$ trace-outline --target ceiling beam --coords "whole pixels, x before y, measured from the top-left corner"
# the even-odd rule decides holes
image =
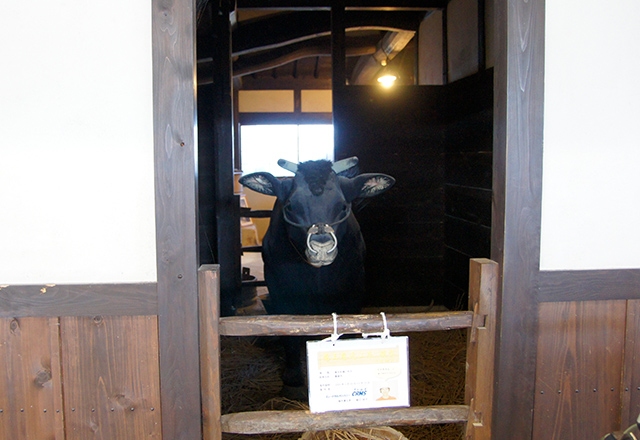
[[[329,38],[323,38],[311,45],[305,45],[301,44],[290,46],[248,57],[242,57],[237,61],[233,63],[233,77],[236,78],[279,67],[297,60],[310,57],[331,56],[331,44]],[[369,55],[376,53],[376,43],[369,40],[371,39],[362,38],[360,43],[356,43],[350,44],[346,51],[346,56],[351,57]],[[209,58],[198,60],[198,85],[210,84],[213,80],[213,60]]]
[[[398,53],[402,51],[415,35],[415,32],[404,31],[402,32],[389,32],[379,43],[375,52],[370,56],[361,57],[354,68],[350,80],[350,84],[357,85],[367,84],[371,82],[381,69],[381,64],[383,60],[392,60]]]
[[[356,9],[365,10],[382,10],[386,11],[411,10],[424,10],[447,7],[449,0],[344,0],[345,10],[352,10]],[[334,0],[317,0],[313,1],[303,0],[236,0],[236,7],[246,9],[264,9],[297,10],[329,10],[335,2]]]
[[[299,11],[272,15],[244,23],[239,22],[232,36],[233,46],[232,51],[234,56],[243,55],[307,40],[321,36],[330,35],[330,15],[328,11]],[[345,31],[349,31],[372,29],[390,31],[416,31],[424,15],[424,11],[419,12],[413,11],[389,12],[370,11],[347,11],[345,15]],[[198,50],[202,57],[208,56],[209,49],[199,46]]]
[[[321,37],[311,41],[301,42],[252,55],[246,55],[238,58],[233,64],[233,77],[242,76],[281,66],[290,62],[304,58],[320,56],[331,56],[331,42],[330,37]],[[356,37],[348,38],[346,50],[346,57],[369,55],[375,53],[377,43],[380,37],[374,36],[368,37]]]

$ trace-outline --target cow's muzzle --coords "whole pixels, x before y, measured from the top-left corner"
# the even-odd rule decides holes
[[[305,253],[308,261],[312,266],[319,267],[329,265],[335,260],[337,253],[338,242],[333,228],[327,224],[322,223],[318,223],[311,226],[307,232],[306,249]]]

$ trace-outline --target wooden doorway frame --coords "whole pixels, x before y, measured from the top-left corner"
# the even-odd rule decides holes
[[[494,439],[520,438],[528,440],[532,436],[537,339],[537,291],[539,276],[541,203],[542,187],[542,164],[544,73],[544,0],[495,0],[495,21],[496,60],[494,72],[494,154],[492,248],[491,258],[500,264],[502,277],[499,304],[499,338],[497,348],[495,405]]]

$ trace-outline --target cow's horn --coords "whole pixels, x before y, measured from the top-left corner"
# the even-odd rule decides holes
[[[354,156],[352,157],[335,162],[332,166],[333,171],[337,174],[338,174],[352,168],[358,164],[358,157]]]
[[[284,159],[279,159],[277,163],[281,167],[293,173],[297,173],[298,165],[292,162],[288,161]]]

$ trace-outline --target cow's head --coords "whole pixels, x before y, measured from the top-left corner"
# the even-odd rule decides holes
[[[351,204],[355,199],[376,196],[390,188],[396,182],[393,177],[383,174],[364,174],[351,178],[338,175],[357,164],[357,158],[354,157],[333,163],[325,160],[311,161],[296,164],[281,159],[277,163],[284,168],[295,173],[294,179],[279,180],[269,173],[263,172],[252,173],[241,178],[240,183],[258,192],[277,197],[282,206],[282,213],[284,220],[289,226],[290,238],[294,244],[303,244],[306,259],[311,265],[319,267],[331,264],[338,254],[338,243],[346,228],[345,224],[351,215]]]

